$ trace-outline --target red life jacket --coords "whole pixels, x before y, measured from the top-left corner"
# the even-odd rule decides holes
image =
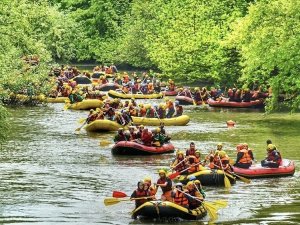
[[[190,156],[191,155],[195,156],[196,149],[193,150],[189,149],[186,151],[186,156]]]
[[[175,168],[174,167],[175,171],[179,172],[185,169],[186,169],[186,164],[187,163],[183,162],[180,161],[184,160],[185,159],[180,159],[182,160],[178,159],[177,160],[178,164],[179,162],[181,162],[179,165],[177,165]]]
[[[243,150],[238,151],[244,153],[243,157],[239,160],[239,163],[246,164],[248,164],[252,162],[251,155],[250,157],[249,150],[245,149],[241,149]]]
[[[167,192],[172,190],[172,181],[168,178],[163,178],[165,179],[159,178],[157,182],[157,184],[165,184],[163,183],[168,182],[168,185],[165,187],[161,187],[163,193]]]
[[[188,199],[186,197],[184,193],[177,191],[176,190],[174,197],[174,203],[175,203],[181,206],[185,206],[189,204]]]
[[[136,198],[145,197],[149,196],[148,191],[144,190],[142,190],[136,189]],[[147,199],[138,199],[140,200],[135,200],[137,205],[141,205],[145,203],[146,201],[147,203]]]
[[[283,163],[282,162],[282,158],[280,152],[276,150],[275,150],[268,152],[267,156],[267,160],[269,161],[273,161],[279,164]],[[279,156],[277,157],[275,156],[276,152]]]

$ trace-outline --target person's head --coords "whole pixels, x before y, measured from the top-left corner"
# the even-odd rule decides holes
[[[198,149],[195,153],[195,155],[198,159],[201,155],[201,154],[199,150]]]
[[[139,128],[140,131],[144,129],[144,125],[140,125]]]
[[[148,182],[144,182],[144,190],[146,191],[150,188],[150,184]]]
[[[161,169],[160,171],[159,169],[159,173],[158,171],[160,178],[165,178],[166,176],[166,171]]]
[[[217,150],[221,150],[223,146],[222,143],[218,143],[217,146]]]
[[[195,186],[194,188],[194,182],[193,181],[189,181],[186,186],[189,191],[190,191],[194,190]]]
[[[184,153],[182,151],[178,151],[177,154],[177,158],[180,160],[184,159]]]
[[[243,145],[243,148],[248,150],[248,144],[246,143],[241,144]]]
[[[238,152],[243,149],[243,145],[242,144],[238,144],[236,147],[237,152]]]
[[[144,183],[148,183],[149,185],[150,186],[152,182],[151,179],[151,177],[145,177],[144,179]]]
[[[183,185],[180,181],[179,183],[176,183],[175,186],[176,189],[183,191]]]
[[[143,190],[144,188],[144,182],[143,181],[139,181],[137,184],[137,186],[139,190]]]
[[[272,144],[272,142],[269,138],[266,142],[267,145]]]
[[[190,148],[191,150],[195,150],[195,143],[193,142],[190,143]]]
[[[119,128],[118,131],[119,134],[122,134],[124,130],[124,128]]]

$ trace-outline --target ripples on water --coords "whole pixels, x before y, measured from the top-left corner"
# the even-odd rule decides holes
[[[130,157],[112,156],[110,150],[112,145],[102,147],[98,145],[101,139],[110,140],[114,134],[86,134],[83,129],[78,135],[73,131],[79,126],[76,122],[80,118],[85,117],[88,112],[74,111],[62,111],[63,104],[54,104],[46,107],[11,109],[13,117],[12,122],[15,127],[11,140],[4,144],[0,153],[0,223],[45,224],[137,224],[141,222],[130,220],[130,213],[133,208],[133,203],[125,202],[109,207],[104,207],[103,199],[112,194],[112,190],[120,190],[130,194],[136,187],[136,182],[146,176],[150,176],[153,180],[157,179],[157,169],[168,166],[174,154],[154,156],[136,156]],[[283,213],[274,211],[268,214],[258,213],[263,208],[267,209],[274,205],[285,206],[294,205],[297,200],[299,205],[299,171],[294,177],[275,179],[255,180],[249,185],[239,182],[227,193],[220,187],[206,187],[208,200],[225,199],[229,201],[229,207],[220,211],[218,224],[238,224],[242,223],[251,224],[259,223],[264,224],[286,220],[292,223],[299,215],[295,209]],[[197,146],[205,154],[215,146],[218,141],[218,134],[227,130],[222,121],[209,118],[199,110],[195,110],[189,106],[187,112],[199,116],[186,127],[168,127],[167,131],[175,136],[187,135],[182,138],[174,138],[173,144],[180,149],[186,148],[192,140],[193,134],[201,138],[195,141]],[[237,143],[232,143],[231,135],[224,141],[227,146],[233,147]],[[209,133],[213,138],[202,141],[201,136]],[[178,224],[202,224],[202,222],[181,222]],[[188,130],[188,135],[180,132]],[[247,128],[248,125],[238,125]],[[204,121],[199,122],[199,118]]]

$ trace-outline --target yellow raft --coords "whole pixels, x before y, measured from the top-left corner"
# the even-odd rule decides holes
[[[46,99],[45,97],[45,102],[50,103],[65,103],[66,100],[68,100],[68,97],[59,97],[55,98],[47,97]]]
[[[161,119],[155,118],[137,117],[132,117],[134,125],[135,124],[139,124],[151,126],[158,126],[161,124],[159,123],[164,123],[165,126],[184,126],[188,124],[190,120],[190,117],[186,115],[182,115],[182,116],[170,118]]]
[[[125,94],[118,92],[114,90],[110,90],[108,93],[109,96],[113,98],[128,99],[134,98],[137,99],[159,99],[163,97],[163,95],[162,93],[150,94]]]
[[[86,131],[91,132],[99,132],[112,131],[116,131],[120,128],[125,127],[114,121],[108,120],[96,120],[85,126]]]
[[[67,109],[80,110],[86,110],[90,109],[101,108],[103,106],[103,102],[101,100],[97,99],[86,99],[81,102],[73,103],[75,104],[66,103],[66,107]]]

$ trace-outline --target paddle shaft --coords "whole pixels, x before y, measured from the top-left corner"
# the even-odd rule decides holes
[[[203,162],[200,162],[183,170],[182,171],[171,174],[169,177],[171,180],[173,179],[182,173],[190,169],[191,167],[196,166],[202,163]]]
[[[182,160],[177,164],[173,167],[175,168],[179,165],[185,161],[185,159]],[[172,170],[173,170],[173,169],[172,168]]]

